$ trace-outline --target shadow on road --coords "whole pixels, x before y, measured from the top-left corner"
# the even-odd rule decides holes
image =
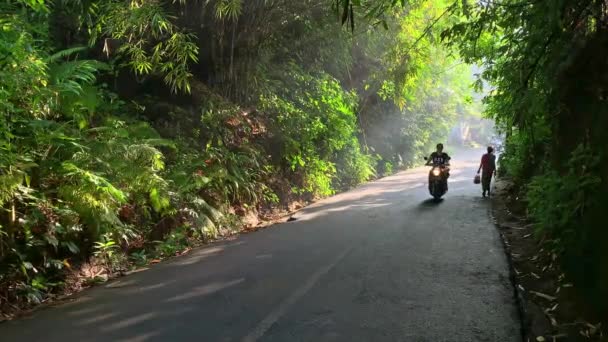
[[[444,199],[442,198],[439,199],[429,198],[420,203],[418,207],[419,209],[426,210],[438,207],[444,202]]]

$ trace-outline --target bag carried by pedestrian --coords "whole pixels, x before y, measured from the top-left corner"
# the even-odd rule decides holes
[[[481,179],[479,174],[477,174],[474,178],[474,184],[479,184],[481,183]]]

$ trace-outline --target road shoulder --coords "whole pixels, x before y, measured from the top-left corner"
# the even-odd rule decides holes
[[[552,252],[546,242],[535,235],[533,224],[526,219],[524,201],[514,189],[508,180],[502,179],[496,182],[492,206],[492,214],[504,244],[511,270],[511,275],[520,311],[524,341],[601,341],[603,337],[602,326],[585,307],[573,284],[569,283],[560,269],[558,256]]]

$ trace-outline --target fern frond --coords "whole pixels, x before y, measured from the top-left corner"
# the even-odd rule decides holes
[[[162,161],[162,153],[158,150],[152,146],[143,144],[135,144],[127,147],[124,159],[128,160],[138,165],[151,165],[154,170],[161,170],[164,168],[164,164]]]
[[[94,197],[105,198],[105,200],[110,200],[119,203],[124,203],[126,200],[126,196],[122,191],[118,189],[106,179],[88,170],[83,169],[70,162],[64,162],[62,166],[65,172],[65,176],[72,179],[73,182],[80,185],[82,191],[88,190],[89,195]]]
[[[96,79],[96,74],[99,70],[107,68],[107,64],[92,60],[75,60],[52,65],[49,70],[50,84],[56,86],[59,92],[68,92],[78,95],[82,94],[83,90],[82,86],[85,85],[94,83]]]
[[[76,53],[81,52],[87,49],[87,47],[72,47],[74,48],[70,48],[59,51],[49,56],[45,59],[45,62],[49,63],[53,63],[70,56]]]

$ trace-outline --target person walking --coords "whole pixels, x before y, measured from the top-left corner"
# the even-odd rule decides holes
[[[482,156],[480,166],[478,170],[477,174],[482,173],[481,182],[483,191],[482,196],[486,198],[486,193],[489,197],[491,192],[490,188],[492,177],[496,175],[496,158],[493,147],[489,146],[487,149],[487,153]]]

